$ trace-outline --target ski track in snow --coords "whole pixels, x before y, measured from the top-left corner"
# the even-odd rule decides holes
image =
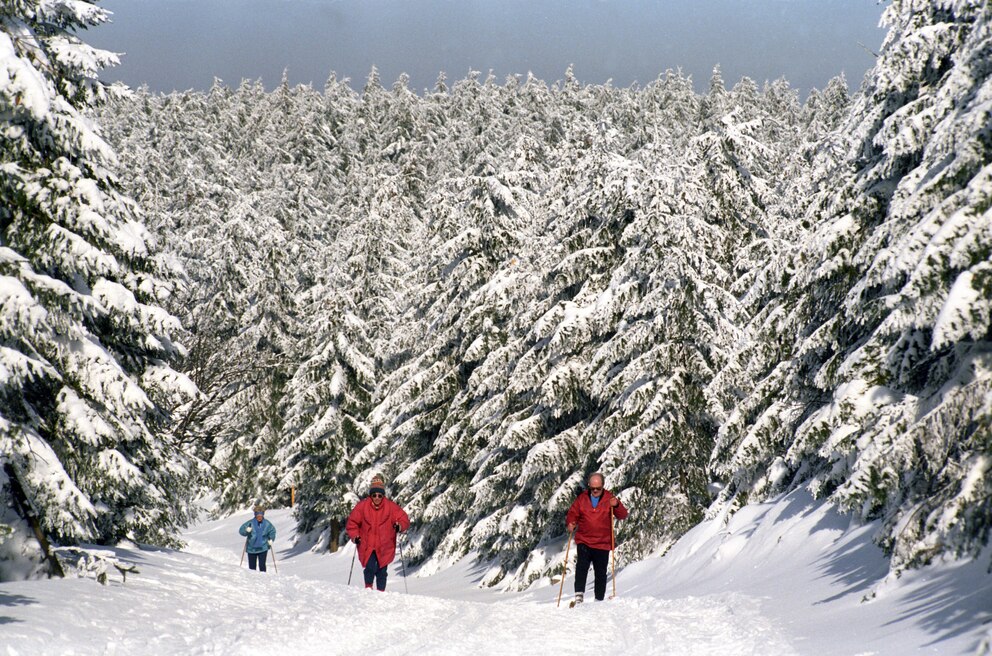
[[[427,587],[427,579],[409,578],[410,594],[405,594],[398,568],[390,566],[389,589],[385,594],[362,589],[360,568],[356,565],[351,588],[345,585],[351,549],[330,558],[287,547],[277,553],[280,572],[263,575],[237,567],[237,520],[228,519],[199,526],[190,533],[186,552],[151,549],[117,549],[123,558],[137,562],[140,573],[104,587],[83,579],[44,583],[46,591],[59,587],[50,602],[32,600],[31,582],[18,584],[13,618],[1,617],[9,612],[0,605],[0,655],[23,656],[38,654],[338,654],[513,654],[613,654],[744,655],[796,653],[784,637],[760,611],[761,600],[735,593],[668,599],[646,597],[622,598],[600,603],[589,601],[573,610],[566,609],[569,591],[556,609],[557,588],[546,587],[528,594],[485,593],[487,601],[446,599],[445,589],[457,595],[456,586],[472,587],[472,581],[452,578],[432,596],[416,593],[418,586]],[[289,513],[272,513],[277,526],[291,526]]]
[[[263,575],[238,565],[243,541],[236,531],[248,514],[203,523],[187,531],[185,551],[123,545],[113,551],[140,570],[122,583],[118,575],[104,588],[90,579],[16,581],[0,585],[0,656],[175,654],[224,655],[358,655],[541,654],[651,656],[828,654],[841,656],[974,655],[992,620],[992,579],[986,570],[991,550],[976,560],[949,560],[895,577],[889,574],[888,561],[871,539],[878,524],[860,524],[805,492],[794,492],[768,503],[745,507],[731,517],[705,521],[684,536],[663,558],[648,558],[617,571],[619,599],[567,609],[573,578],[569,571],[561,608],[554,606],[559,587],[544,580],[522,594],[479,588],[488,568],[468,557],[431,575],[403,577],[400,563],[391,564],[386,594],[363,590],[360,566],[354,568],[352,586],[346,585],[355,548],[348,544],[336,554],[317,554],[294,542],[293,521],[288,509],[267,513],[280,532],[276,542],[279,571]]]

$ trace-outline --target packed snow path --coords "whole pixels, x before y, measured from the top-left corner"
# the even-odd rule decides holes
[[[345,586],[352,547],[336,556],[319,556],[286,548],[277,552],[279,573],[259,574],[237,566],[241,543],[235,531],[240,518],[208,523],[190,532],[187,552],[149,549],[117,549],[123,558],[136,562],[141,573],[103,587],[90,580],[65,580],[44,588],[58,587],[62,603],[38,603],[28,595],[6,595],[0,604],[0,616],[10,605],[16,617],[0,619],[5,654],[261,654],[528,654],[787,654],[796,652],[759,612],[759,601],[734,593],[676,600],[624,598],[567,609],[568,590],[560,609],[553,604],[558,589],[545,588],[527,596],[474,590],[468,577],[449,575],[446,583],[411,577],[407,595],[398,568],[391,566],[387,593],[364,591],[358,564],[351,587]],[[282,511],[269,516],[284,531],[277,542],[287,546],[291,519]],[[487,601],[449,598],[474,595]]]
[[[119,654],[332,655],[563,654],[609,656],[732,654],[835,654],[849,656],[974,655],[982,641],[992,643],[992,577],[985,571],[991,552],[974,561],[951,561],[891,578],[885,558],[871,540],[876,524],[862,525],[798,491],[773,502],[746,507],[728,520],[705,521],[680,540],[664,558],[652,558],[623,569],[618,575],[619,599],[567,609],[572,575],[567,578],[562,609],[555,608],[556,587],[537,587],[525,593],[501,593],[476,586],[485,572],[467,559],[432,576],[410,576],[406,595],[399,566],[391,566],[387,593],[365,592],[357,564],[351,588],[346,585],[353,550],[350,544],[337,554],[317,554],[293,545],[293,522],[287,510],[267,514],[280,531],[276,542],[279,572],[257,573],[238,566],[243,542],[236,530],[249,514],[203,523],[186,533],[186,551],[121,546],[115,550],[122,559],[135,563],[141,573],[101,586],[90,579],[23,581],[0,584],[0,656]]]
[[[212,570],[194,558],[181,555],[160,558],[157,564],[175,567],[154,582],[147,577],[128,582],[126,593],[116,588],[73,590],[73,603],[51,611],[66,616],[53,624],[66,630],[45,636],[45,653],[168,654],[513,654],[759,654],[791,652],[753,610],[736,599],[694,600],[678,603],[643,600],[619,600],[595,609],[587,606],[575,611],[557,610],[550,604],[457,601],[397,592],[380,593],[287,575],[253,576],[227,565]],[[14,638],[12,654],[41,653]],[[25,626],[26,636],[41,637],[32,627]],[[105,613],[109,604],[115,612]]]

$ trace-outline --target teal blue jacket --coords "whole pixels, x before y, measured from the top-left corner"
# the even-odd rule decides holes
[[[240,535],[247,536],[246,549],[248,553],[260,553],[267,552],[269,548],[268,542],[276,539],[276,530],[273,524],[264,518],[260,524],[253,518],[243,524],[239,530]],[[247,530],[250,525],[253,528],[250,534]]]

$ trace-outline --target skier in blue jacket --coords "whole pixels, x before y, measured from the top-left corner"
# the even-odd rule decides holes
[[[262,572],[266,572],[266,560],[267,554],[276,536],[276,530],[273,524],[264,518],[265,506],[254,506],[254,518],[249,520],[242,525],[239,530],[240,535],[246,536],[246,551],[248,555],[249,568],[255,571],[257,562],[258,570]]]

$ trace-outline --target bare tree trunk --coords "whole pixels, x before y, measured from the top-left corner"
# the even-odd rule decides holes
[[[4,470],[10,483],[12,494],[18,513],[26,519],[41,547],[44,557],[48,562],[49,578],[55,576],[65,578],[64,570],[52,551],[50,544],[41,527],[36,514],[33,511],[14,468],[10,463],[5,463]]]

